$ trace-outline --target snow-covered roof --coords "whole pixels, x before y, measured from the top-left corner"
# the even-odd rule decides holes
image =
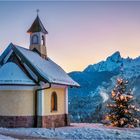
[[[9,59],[11,54],[14,52],[18,58],[21,62],[28,73],[37,84],[44,82],[45,83],[49,83],[62,85],[73,86],[78,87],[80,85],[72,79],[63,69],[49,58],[47,59],[42,58],[38,53],[22,47],[15,45],[14,45],[11,43],[3,53],[0,58],[0,65],[4,67],[8,66],[5,64],[8,59]],[[19,68],[14,68],[19,66],[9,65],[8,63],[9,70],[7,68],[7,70],[10,74],[11,71],[11,70],[10,66],[12,66],[16,73],[20,73],[21,72],[23,76],[23,73],[21,69],[20,71]],[[4,74],[2,70],[0,71],[0,75],[5,75],[6,74],[6,69],[5,70],[5,74]],[[24,79],[26,74],[22,77],[22,76],[19,76],[20,80]],[[9,78],[10,75],[8,76],[6,76],[5,80]],[[19,72],[16,71],[18,70]],[[13,76],[12,78],[14,79]]]
[[[27,85],[35,85],[35,83],[22,71],[18,65],[12,62],[9,62],[5,64],[0,68],[0,84],[20,84],[24,85],[22,84]]]
[[[78,86],[80,85],[76,82],[69,76],[67,74],[62,68],[50,59],[48,58],[49,59],[44,59],[37,53],[25,48],[18,46],[14,45],[26,58],[32,65],[46,80],[51,83],[58,84],[73,86]]]

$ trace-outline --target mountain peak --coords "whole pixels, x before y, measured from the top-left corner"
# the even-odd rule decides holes
[[[112,54],[112,55],[107,58],[107,61],[119,62],[123,59],[122,58],[119,51],[116,51],[116,52]]]
[[[114,53],[105,60],[107,61],[102,61],[96,64],[90,65],[83,71],[88,72],[94,72],[97,71],[95,72],[107,71],[111,71],[119,69],[121,65],[123,62],[123,58],[121,56],[119,51],[117,51]]]
[[[117,51],[110,56],[121,56],[119,51]]]
[[[90,65],[84,69],[84,72],[101,72],[105,71],[112,72],[118,72],[122,69],[122,65],[124,70],[125,68],[125,72],[128,78],[128,76],[130,77],[131,75],[132,77],[133,73],[134,70],[138,72],[135,73],[135,75],[139,74],[140,76],[139,66],[140,68],[140,57],[138,57],[134,59],[127,57],[129,58],[125,58],[121,57],[120,53],[121,52],[117,51],[110,56],[104,61],[102,61],[96,64]],[[132,72],[132,75],[131,74]]]

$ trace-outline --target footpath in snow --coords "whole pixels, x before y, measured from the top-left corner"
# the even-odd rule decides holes
[[[8,134],[8,136],[12,135],[16,135],[24,137],[32,137],[54,139],[77,139],[100,140],[109,140],[109,139],[113,140],[118,139],[122,140],[123,139],[136,140],[140,140],[140,128],[113,128],[105,126],[101,124],[97,124],[79,123],[72,123],[71,126],[58,128],[54,129],[40,128],[0,128],[0,134]]]

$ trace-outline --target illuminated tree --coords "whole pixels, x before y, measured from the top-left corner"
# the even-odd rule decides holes
[[[135,117],[137,112],[139,112],[140,110],[140,109],[135,106],[134,102],[134,98],[132,93],[131,90],[128,90],[128,81],[124,80],[120,78],[121,79],[117,79],[117,82],[115,88],[112,90],[111,95],[111,102],[106,106],[109,108],[110,112],[106,115],[105,119],[110,122],[111,127],[112,126],[121,127],[131,127],[131,128],[139,126],[140,122],[140,120],[139,119]]]

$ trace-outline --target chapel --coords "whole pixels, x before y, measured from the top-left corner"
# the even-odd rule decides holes
[[[46,37],[48,33],[41,21],[38,13],[31,27],[26,31],[30,36],[30,43],[29,48],[27,48],[10,43],[8,47],[5,49],[0,57],[0,127],[42,127],[46,128],[66,126],[70,124],[68,113],[68,87],[79,87],[79,84],[72,79],[64,70],[49,57],[49,53],[47,49],[47,44]]]

